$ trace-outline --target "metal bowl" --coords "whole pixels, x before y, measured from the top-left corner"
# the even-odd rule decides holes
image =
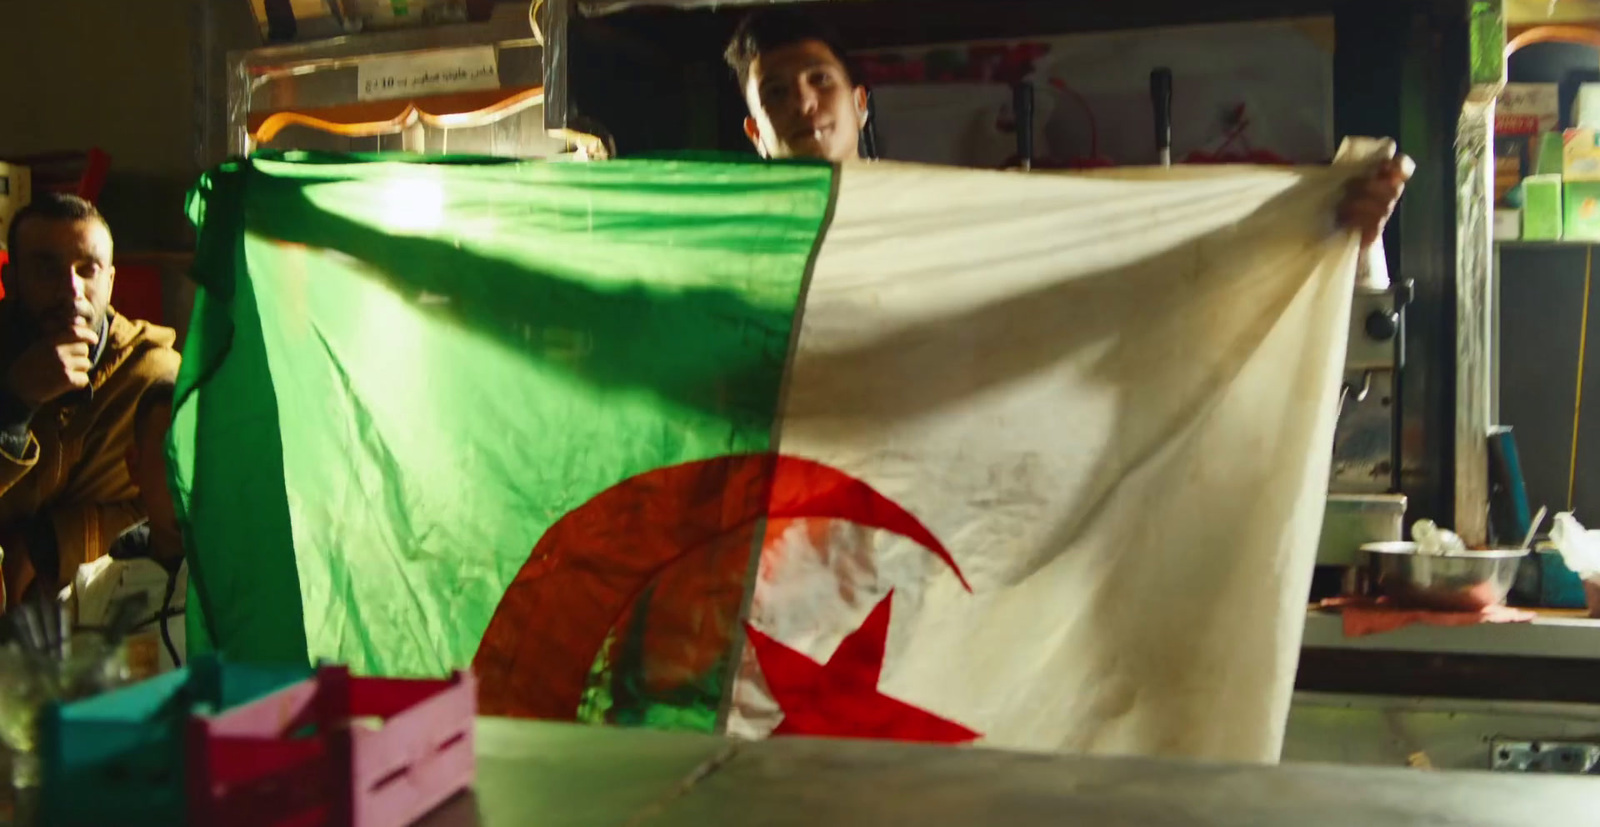
[[[1369,561],[1371,581],[1379,592],[1401,605],[1442,610],[1475,611],[1503,603],[1514,583],[1519,563],[1527,554],[1526,549],[1471,551],[1441,555],[1419,555],[1413,542],[1368,543],[1360,548]]]

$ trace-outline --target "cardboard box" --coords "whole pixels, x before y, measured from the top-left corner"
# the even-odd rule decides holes
[[[1563,181],[1563,201],[1562,238],[1570,240],[1600,241],[1600,181]]]
[[[1532,174],[1548,174],[1563,175],[1564,132],[1546,132],[1540,136],[1539,151],[1533,154],[1534,158],[1534,169]]]
[[[1507,83],[1496,102],[1494,126],[1497,146],[1501,136],[1526,136],[1543,134],[1558,130],[1560,113],[1559,85],[1554,84]],[[1527,164],[1524,176],[1530,173],[1540,158],[1540,147],[1535,141],[1526,150]]]
[[[1507,83],[1496,102],[1495,129],[1497,134],[1536,134],[1555,130],[1559,122],[1560,106],[1558,85],[1553,83]]]
[[[1508,193],[1518,185],[1527,176],[1533,174],[1532,151],[1537,136],[1519,135],[1496,135],[1494,141],[1495,145],[1494,172],[1494,203],[1499,206],[1512,206],[1507,200]]]
[[[1520,239],[1521,233],[1521,210],[1508,208],[1495,208],[1492,235],[1494,241],[1512,241]]]
[[[1573,105],[1571,117],[1575,128],[1600,128],[1600,83],[1591,83],[1580,83]]]
[[[1564,182],[1560,176],[1550,175],[1534,175],[1523,181],[1524,200],[1521,236],[1523,240],[1557,240],[1563,237],[1563,196]]]
[[[1494,147],[1495,161],[1495,203],[1500,206],[1517,206],[1507,201],[1507,194],[1525,178],[1537,171],[1545,144],[1540,137],[1558,129],[1560,106],[1559,88],[1557,84],[1506,84],[1496,103]]]
[[[1569,129],[1564,132],[1563,147],[1563,164],[1562,177],[1565,182],[1600,181],[1600,131],[1592,129]]]
[[[4,238],[9,226],[11,217],[31,200],[31,180],[30,171],[27,167],[19,165],[0,163],[0,249],[4,248]]]

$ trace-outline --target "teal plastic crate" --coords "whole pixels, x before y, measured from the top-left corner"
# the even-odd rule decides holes
[[[192,712],[215,713],[247,703],[309,677],[310,667],[270,667],[224,663],[212,655],[196,656],[186,667],[104,695],[67,704],[49,704],[40,713],[40,753],[43,776],[41,823],[65,827],[116,824],[132,827],[169,827],[186,823],[187,794],[184,748],[187,723]]]

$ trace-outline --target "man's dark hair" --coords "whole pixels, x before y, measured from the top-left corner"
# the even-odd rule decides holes
[[[91,220],[99,222],[109,230],[109,226],[94,205],[78,196],[45,191],[35,195],[31,201],[14,214],[6,234],[6,249],[14,254],[20,227],[29,219],[40,219],[58,221],[68,221]]]
[[[140,438],[149,418],[158,407],[166,407],[170,409],[174,403],[175,395],[175,384],[169,380],[162,379],[149,386],[141,395],[136,407],[133,423],[135,439]]]
[[[750,68],[756,59],[765,53],[807,41],[818,41],[827,46],[845,67],[847,76],[851,74],[849,64],[835,32],[807,15],[790,9],[775,8],[755,11],[745,16],[738,25],[725,52],[725,59],[737,75],[741,91],[747,86]]]

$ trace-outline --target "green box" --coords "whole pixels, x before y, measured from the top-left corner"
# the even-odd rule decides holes
[[[1559,240],[1563,234],[1563,181],[1559,175],[1533,175],[1523,181],[1523,210],[1521,239],[1526,240]]]
[[[1564,133],[1558,131],[1544,133],[1541,137],[1537,152],[1533,153],[1535,161],[1534,174],[1543,175],[1547,174],[1562,175],[1564,171]]]
[[[1506,80],[1506,66],[1505,51],[1507,43],[1507,26],[1503,0],[1474,0],[1470,6],[1471,38],[1470,83],[1480,86],[1493,86],[1504,84]]]
[[[1563,187],[1563,238],[1571,240],[1600,241],[1600,181],[1565,181]]]

